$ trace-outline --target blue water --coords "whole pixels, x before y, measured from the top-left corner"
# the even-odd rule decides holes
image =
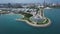
[[[25,22],[19,21],[21,22],[19,22],[14,19],[19,18],[23,18],[21,16],[17,15],[4,15],[0,16],[0,34],[2,32],[3,33],[7,33],[20,34],[60,34],[60,9],[51,9],[43,11],[45,12],[45,16],[51,19],[52,23],[49,27],[41,28],[42,27],[36,28],[38,27],[33,27],[29,25]]]

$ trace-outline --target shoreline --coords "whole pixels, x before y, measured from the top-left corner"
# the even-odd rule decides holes
[[[45,24],[39,24],[41,25],[37,24],[36,23],[36,22],[31,23],[27,20],[21,19],[15,19],[18,21],[23,21],[32,26],[37,27],[46,27],[50,25],[51,24],[51,20],[48,18],[47,18],[49,22]],[[23,17],[25,16],[20,14],[14,14],[17,15],[21,15]],[[8,15],[15,15],[13,14],[5,14]],[[46,17],[45,16],[45,18],[46,18]]]
[[[24,15],[18,14],[0,14],[3,15],[22,15],[20,16],[24,17]]]
[[[51,23],[51,21],[48,17],[49,22],[46,24],[36,25],[38,24],[33,24],[26,20],[20,19],[15,19],[18,21],[24,21],[28,24],[35,27],[46,27],[50,25]]]

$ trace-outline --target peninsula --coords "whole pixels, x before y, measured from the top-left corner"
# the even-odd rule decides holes
[[[24,17],[20,19],[15,19],[18,21],[24,21],[28,24],[35,27],[46,27],[50,25],[51,24],[51,20],[48,18],[44,16],[44,7],[39,7],[39,10],[37,11],[32,11],[28,12],[30,11],[24,12],[20,12],[20,14],[24,16]]]

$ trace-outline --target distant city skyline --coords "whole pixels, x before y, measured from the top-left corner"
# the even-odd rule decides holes
[[[43,3],[45,1],[43,0],[0,0],[0,3]],[[58,3],[56,2],[60,3],[60,0],[44,0],[48,3]]]

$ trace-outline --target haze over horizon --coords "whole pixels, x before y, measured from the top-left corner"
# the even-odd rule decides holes
[[[43,0],[0,0],[0,3],[43,3],[45,1]],[[56,2],[60,3],[60,0],[44,0],[48,3],[58,3]]]

